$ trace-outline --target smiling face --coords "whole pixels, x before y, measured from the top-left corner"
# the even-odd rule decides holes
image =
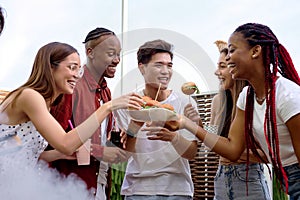
[[[101,40],[99,44],[93,48],[91,48],[87,49],[87,54],[89,62],[88,63],[88,68],[90,69],[97,80],[103,77],[113,78],[115,74],[117,65],[119,64],[120,60],[120,55],[121,47],[119,39],[114,35],[105,35],[100,37]]]
[[[168,88],[168,85],[172,76],[173,71],[172,67],[173,65],[171,57],[169,53],[165,52],[164,52],[153,54],[149,62],[146,64],[139,63],[139,68],[141,72],[144,77],[146,85],[149,87],[154,88],[158,88],[160,83],[161,85],[161,90],[164,90]]]
[[[215,73],[215,74],[218,78],[220,82],[220,86],[223,90],[232,89],[234,84],[234,79],[233,81],[232,76],[229,72],[230,70],[227,66],[226,59],[226,52],[222,52],[220,55],[218,62],[218,67]]]
[[[229,39],[228,46],[229,53],[227,57],[226,56],[228,66],[233,79],[244,79],[249,80],[250,76],[253,76],[255,72],[254,64],[253,60],[254,56],[253,52],[253,48],[251,48],[246,40],[241,33],[233,33],[230,37]]]
[[[72,94],[77,82],[79,79],[79,73],[81,69],[80,62],[80,58],[78,54],[79,53],[72,53],[64,60],[58,64],[58,67],[52,68],[52,71],[55,83],[56,88],[55,89],[58,94],[66,93],[67,94]]]

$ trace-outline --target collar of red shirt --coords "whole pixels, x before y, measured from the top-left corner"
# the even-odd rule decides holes
[[[91,91],[96,91],[100,89],[101,90],[106,89],[107,85],[107,83],[104,77],[100,84],[98,84],[98,83],[91,74],[89,70],[86,65],[82,66],[84,67],[84,74],[82,78],[85,79],[90,90]]]

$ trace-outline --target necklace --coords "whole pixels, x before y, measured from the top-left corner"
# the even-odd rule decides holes
[[[263,102],[266,98],[266,96],[265,96],[261,98],[260,98],[255,95],[255,99],[259,102]],[[269,95],[270,91],[270,89],[268,89],[267,95]]]
[[[260,98],[256,96],[255,98],[258,102],[262,102],[267,98],[265,97]]]

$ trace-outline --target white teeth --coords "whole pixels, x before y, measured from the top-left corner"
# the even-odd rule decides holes
[[[228,64],[227,67],[230,68],[236,66],[233,64]]]
[[[76,83],[74,82],[68,81],[68,83],[74,87],[76,86]]]
[[[167,78],[157,78],[160,80],[165,80],[165,81],[169,79]]]

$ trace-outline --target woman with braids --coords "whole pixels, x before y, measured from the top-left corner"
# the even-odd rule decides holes
[[[219,162],[218,170],[217,171],[214,182],[214,194],[215,192],[214,200],[248,199],[271,200],[267,183],[264,174],[264,167],[256,157],[251,154],[249,159],[250,163],[248,167],[248,181],[247,178],[247,154],[245,151],[237,161],[233,162],[221,156]],[[210,125],[217,126],[218,128],[218,134],[224,137],[228,137],[228,134],[231,122],[234,117],[236,110],[235,104],[241,91],[242,91],[243,87],[247,85],[247,81],[243,80],[233,80],[229,72],[230,70],[227,66],[226,59],[225,59],[228,53],[227,43],[218,39],[215,43],[219,50],[220,54],[215,74],[220,81],[220,91],[213,99],[211,109],[211,118]]]
[[[278,40],[270,28],[264,25],[255,23],[248,23],[238,27],[231,35],[228,42],[229,52],[226,58],[228,66],[233,79],[243,79],[248,81],[250,85],[244,88],[240,94],[237,103],[237,108],[236,113],[230,128],[228,138],[222,137],[215,134],[211,134],[193,123],[182,115],[178,121],[178,128],[185,128],[192,132],[209,147],[214,151],[224,157],[232,161],[238,160],[246,148],[248,153],[247,160],[249,164],[249,151],[251,150],[256,157],[261,157],[256,149],[262,149],[268,160],[273,165],[274,173],[292,200],[300,199],[300,168],[299,164],[300,158],[300,136],[299,132],[300,128],[300,80],[288,52]],[[158,127],[149,127],[150,134],[156,134],[163,139],[165,130]]]

